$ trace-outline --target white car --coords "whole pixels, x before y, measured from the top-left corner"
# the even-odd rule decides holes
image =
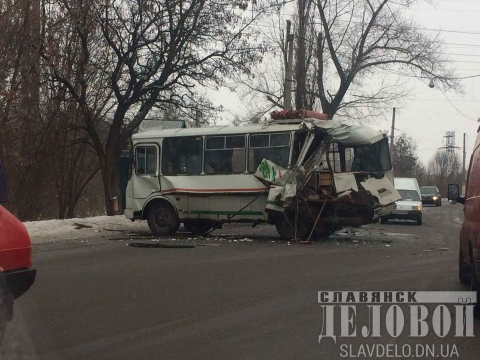
[[[418,226],[422,224],[422,216],[423,210],[422,205],[421,194],[418,182],[415,178],[394,178],[394,184],[396,189],[402,197],[402,199],[397,201],[396,202],[394,211],[390,214],[385,216],[382,216],[380,220],[383,225],[392,219],[411,220],[416,221]]]

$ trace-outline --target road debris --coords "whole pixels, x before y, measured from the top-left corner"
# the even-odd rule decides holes
[[[382,242],[385,243],[392,243],[392,240],[390,239],[382,239]]]
[[[413,236],[413,234],[396,233],[384,233],[384,235],[391,236]]]
[[[74,222],[73,225],[76,226],[75,229],[88,228],[93,228],[93,226],[91,225],[84,224],[76,222]]]
[[[438,250],[445,251],[451,250],[448,248],[441,247],[443,248],[438,248]]]
[[[134,247],[145,248],[194,248],[196,244],[174,244],[143,242],[133,242],[128,244],[128,246]]]

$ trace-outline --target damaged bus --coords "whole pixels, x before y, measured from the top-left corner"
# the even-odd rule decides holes
[[[313,237],[326,237],[345,226],[359,226],[378,221],[379,217],[391,213],[396,200],[401,198],[393,185],[393,175],[387,135],[362,125],[352,125],[336,120],[329,120],[322,114],[303,111],[274,112],[270,121],[263,125],[229,126],[159,130],[136,134],[132,137],[131,158],[131,172],[126,191],[125,216],[133,221],[139,219],[147,220],[151,231],[156,235],[174,234],[182,222],[188,231],[197,234],[204,234],[227,223],[248,222],[253,224],[268,223],[276,226],[278,232],[284,239],[307,239]]]

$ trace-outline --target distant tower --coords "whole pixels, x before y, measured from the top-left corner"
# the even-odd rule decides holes
[[[455,132],[453,131],[446,131],[445,140],[445,146],[443,147],[449,155],[453,154],[458,147],[455,146]]]

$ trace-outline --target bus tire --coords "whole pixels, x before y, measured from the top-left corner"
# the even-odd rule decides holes
[[[178,229],[180,225],[179,219],[177,214],[173,206],[165,201],[157,201],[150,206],[148,212],[148,225],[153,234],[160,236],[174,234]]]
[[[213,226],[212,221],[208,220],[198,219],[187,219],[185,220],[184,221],[184,225],[185,229],[193,234],[203,235],[210,230],[211,230],[212,226]]]
[[[295,213],[283,213],[282,215],[278,216],[275,225],[278,232],[283,239],[288,240],[295,240],[295,230],[294,226],[295,222]],[[306,240],[310,234],[313,225],[306,216],[299,215],[298,220],[298,224],[296,234],[297,238],[302,240]]]

